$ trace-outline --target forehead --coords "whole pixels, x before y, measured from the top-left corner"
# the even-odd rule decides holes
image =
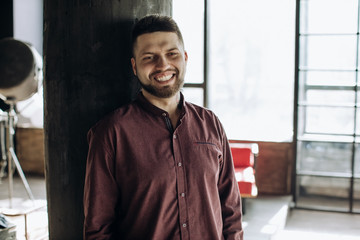
[[[140,54],[146,52],[150,52],[154,51],[159,50],[174,48],[182,48],[182,45],[176,33],[170,32],[152,32],[154,33],[149,33],[143,34],[137,37],[134,48],[135,53]]]

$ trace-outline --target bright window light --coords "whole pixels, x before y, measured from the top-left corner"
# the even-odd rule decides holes
[[[209,46],[208,58],[209,63],[208,96],[208,107],[215,112],[223,123],[229,139],[244,140],[273,141],[292,141],[293,131],[293,107],[295,56],[295,1],[283,0],[268,1],[264,0],[226,0],[222,1],[208,0],[208,18],[209,22],[207,39]],[[203,71],[203,62],[192,55],[199,56],[203,54],[199,50],[204,48],[203,42],[199,44],[199,39],[203,40],[203,28],[204,6],[198,1],[188,1],[173,0],[173,16],[182,29],[189,54],[189,68],[187,73],[186,82],[194,82],[194,79],[204,77],[198,74]],[[189,90],[188,94],[196,92]],[[190,31],[194,34],[186,34]]]

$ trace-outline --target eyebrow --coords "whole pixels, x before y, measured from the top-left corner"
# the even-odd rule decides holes
[[[140,54],[140,56],[147,55],[152,55],[155,53],[153,52],[144,52]]]
[[[145,52],[140,53],[140,56],[148,55],[152,55],[156,53],[155,52],[147,51]],[[176,51],[180,51],[179,48],[175,47],[171,48],[165,51],[170,52],[176,50]]]
[[[175,47],[167,50],[168,52],[173,51],[175,50],[180,51],[179,48]]]

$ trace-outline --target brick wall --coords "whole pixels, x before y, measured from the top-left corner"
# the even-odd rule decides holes
[[[256,181],[259,193],[260,194],[291,194],[292,174],[293,167],[295,162],[293,154],[293,143],[263,142],[256,142],[259,146],[259,153],[256,164]],[[230,141],[233,142],[246,142],[244,141]]]
[[[15,133],[16,145],[16,153],[19,160],[21,166],[25,174],[29,174],[44,175],[45,164],[44,149],[44,133],[43,129],[37,128],[17,128]]]

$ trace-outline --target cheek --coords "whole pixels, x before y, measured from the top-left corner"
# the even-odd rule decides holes
[[[151,72],[148,68],[140,66],[139,65],[136,69],[137,75],[138,78],[142,80],[143,79],[148,79]]]
[[[148,75],[156,71],[157,71],[156,66],[154,64],[148,63],[150,64],[144,64],[138,65],[138,69],[137,67],[138,72],[142,72],[142,74],[147,75]]]
[[[185,61],[180,61],[177,65],[179,69],[180,70],[184,72],[186,71],[186,67],[187,65]]]

